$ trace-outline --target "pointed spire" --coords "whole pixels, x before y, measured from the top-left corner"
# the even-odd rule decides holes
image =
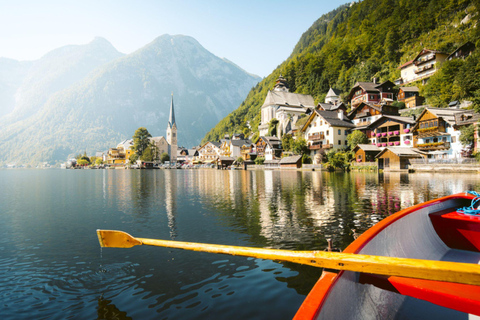
[[[172,128],[175,123],[174,105],[173,98],[173,91],[172,93],[171,100],[171,104],[170,111],[169,120],[168,124],[169,128]]]

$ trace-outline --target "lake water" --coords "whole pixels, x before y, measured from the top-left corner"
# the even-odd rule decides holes
[[[138,246],[130,249],[100,248],[95,229],[112,229],[125,231],[137,237],[296,250],[323,250],[326,246],[326,238],[332,238],[335,246],[343,249],[352,241],[354,232],[361,233],[383,218],[403,208],[441,196],[468,190],[480,190],[480,181],[476,175],[462,174],[413,174],[339,173],[286,171],[153,170],[0,170],[0,319],[291,319],[322,271],[317,268],[257,259],[145,246]]]

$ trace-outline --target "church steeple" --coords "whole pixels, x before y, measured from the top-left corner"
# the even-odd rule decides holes
[[[166,139],[168,144],[168,152],[170,157],[170,161],[175,162],[176,162],[177,156],[177,128],[175,120],[174,107],[173,97],[173,93],[172,93],[170,110],[169,121],[167,127],[167,135]]]
[[[174,108],[173,95],[173,91],[172,93],[171,100],[170,113],[169,118],[168,127],[171,128],[175,125],[175,119]]]

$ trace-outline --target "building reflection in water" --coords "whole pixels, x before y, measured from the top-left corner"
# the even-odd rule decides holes
[[[103,189],[105,201],[110,202],[109,192],[117,192],[116,199],[119,210],[129,212],[147,205],[164,206],[171,238],[175,239],[178,235],[177,220],[177,201],[196,199],[203,209],[212,214],[221,216],[240,232],[249,234],[256,244],[268,247],[295,249],[323,249],[326,245],[326,238],[332,238],[337,246],[343,248],[353,240],[354,233],[361,233],[387,216],[407,207],[444,195],[476,189],[477,184],[467,176],[463,179],[452,179],[452,174],[409,174],[393,172],[389,173],[330,173],[326,172],[254,170],[250,171],[222,170],[155,170],[154,174],[136,170],[127,170],[103,176]]]

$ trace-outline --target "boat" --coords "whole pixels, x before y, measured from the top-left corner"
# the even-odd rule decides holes
[[[321,276],[295,315],[295,320],[315,319],[479,319],[480,313],[480,286],[476,285],[417,279],[395,276],[385,276],[349,271],[339,271],[324,269]],[[362,234],[345,249],[343,253],[442,261],[460,262],[476,264],[480,263],[480,215],[471,214],[480,201],[479,195],[474,193],[460,193],[422,203],[398,212],[384,219]]]

